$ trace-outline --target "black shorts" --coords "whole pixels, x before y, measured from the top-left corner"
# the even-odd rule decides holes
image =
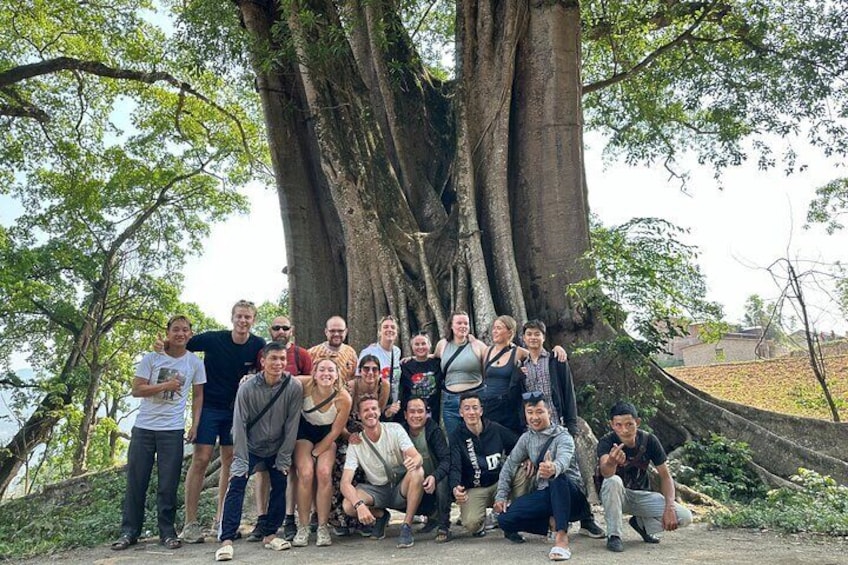
[[[307,440],[314,444],[318,444],[322,440],[328,435],[333,425],[325,425],[317,426],[310,423],[302,416],[301,417],[298,429],[297,440]]]

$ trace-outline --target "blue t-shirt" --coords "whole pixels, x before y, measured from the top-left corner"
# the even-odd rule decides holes
[[[260,352],[265,345],[265,340],[252,334],[244,344],[233,343],[231,330],[207,331],[193,336],[187,344],[187,350],[194,352],[204,352],[204,363],[207,381],[204,388],[203,407],[232,410],[241,377],[254,370],[258,370],[257,359]]]

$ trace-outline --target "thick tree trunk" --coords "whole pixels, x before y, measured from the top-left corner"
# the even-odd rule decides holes
[[[589,247],[588,203],[583,170],[583,131],[581,97],[580,13],[577,2],[532,3],[527,31],[520,41],[517,57],[522,63],[517,71],[512,130],[512,214],[519,270],[529,312],[546,323],[552,343],[563,343],[583,321],[572,312],[566,297],[566,286],[594,276],[594,270],[581,259]]]
[[[239,1],[243,22],[255,41],[279,53],[273,62],[255,60],[285,228],[294,317],[302,340],[319,341],[325,316],[336,312],[348,316],[351,343],[357,348],[374,341],[377,317],[390,313],[398,317],[404,341],[416,328],[445,329],[444,318],[451,309],[469,309],[478,336],[486,337],[496,312],[545,320],[552,340],[575,347],[621,335],[592,313],[591,303],[571,303],[566,286],[594,276],[593,268],[581,259],[589,247],[589,210],[584,169],[579,2],[575,0],[544,2],[461,1],[457,9],[457,78],[455,86],[437,85],[423,68],[399,22],[394,1],[376,0],[365,3],[312,0],[283,4]],[[797,443],[790,425],[760,415],[745,417],[680,384],[655,366],[637,378],[635,361],[611,352],[573,357],[576,378],[594,385],[603,398],[633,397],[660,390],[666,399],[653,423],[668,446],[715,431],[750,444],[759,465],[785,478],[803,464],[846,480],[845,461],[817,451],[822,443]]]

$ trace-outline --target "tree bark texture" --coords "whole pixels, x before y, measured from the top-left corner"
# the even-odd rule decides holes
[[[584,165],[581,66],[581,22],[578,2],[463,0],[456,3],[456,79],[445,84],[432,77],[423,66],[390,0],[300,0],[287,3],[237,1],[244,24],[254,42],[254,59],[285,226],[292,315],[303,342],[320,342],[325,319],[335,313],[347,317],[351,344],[358,349],[374,341],[378,317],[390,313],[398,319],[403,348],[416,329],[443,336],[449,311],[468,310],[477,336],[486,339],[496,313],[510,314],[520,322],[536,317],[548,324],[551,341],[572,347],[614,337],[617,331],[594,317],[590,308],[569,301],[565,287],[595,275],[592,266],[580,260],[589,248],[589,209]],[[802,465],[824,470],[843,481],[848,477],[843,459],[816,451],[822,445],[797,443],[790,426],[741,414],[674,380],[655,366],[648,377],[667,399],[655,421],[664,441],[672,446],[692,436],[714,431],[748,442],[758,454],[757,464],[786,477]],[[628,362],[601,356],[580,356],[573,363],[578,380],[622,395],[641,385]]]

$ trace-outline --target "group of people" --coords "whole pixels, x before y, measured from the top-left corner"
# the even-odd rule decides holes
[[[667,467],[665,452],[656,437],[641,430],[636,408],[620,401],[610,411],[611,432],[599,440],[596,484],[605,511],[606,533],[594,520],[576,459],[574,438],[580,433],[571,372],[563,348],[544,349],[546,327],[535,319],[521,327],[522,347],[515,344],[517,324],[509,315],[493,321],[491,346],[471,336],[468,314],[452,313],[447,334],[432,350],[427,334],[411,338],[412,357],[404,360],[397,342],[398,322],[390,315],[379,321],[377,341],[358,353],[346,343],[346,320],[336,315],[325,322],[326,341],[307,350],[294,343],[294,325],[283,315],[271,321],[269,342],[251,333],[257,310],[252,302],[238,301],[232,308],[233,329],[192,334],[190,319],[178,315],[167,321],[166,336],[138,365],[131,393],[141,401],[128,452],[127,485],[120,536],[111,546],[118,551],[137,543],[143,522],[145,495],[155,459],[158,468],[158,526],[161,543],[170,549],[205,540],[197,517],[199,496],[215,444],[219,444],[221,465],[215,530],[220,546],[214,555],[219,562],[233,559],[248,479],[253,475],[258,520],[247,538],[276,551],[307,546],[314,532],[316,546],[330,546],[334,536],[358,534],[382,540],[392,509],[405,513],[396,547],[412,547],[414,518],[427,517],[421,531],[435,531],[435,543],[451,541],[451,504],[459,504],[461,525],[471,536],[482,537],[497,524],[510,542],[524,543],[522,532],[550,535],[550,560],[570,559],[568,523],[580,521],[580,534],[605,539],[609,551],[622,551],[622,514],[631,513],[629,524],[647,543],[659,543],[658,533],[691,522],[690,511],[675,502],[674,484]],[[195,445],[185,482],[185,527],[177,536],[175,521],[189,391],[192,399],[188,441]],[[649,490],[648,469],[651,464],[659,471],[660,493]]]

